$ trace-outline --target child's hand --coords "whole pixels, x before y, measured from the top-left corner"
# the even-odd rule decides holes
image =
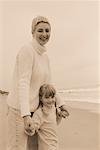
[[[65,118],[69,116],[69,111],[68,113],[67,107],[68,106],[64,105],[60,107],[61,113],[63,118]]]
[[[65,118],[70,115],[69,114],[69,113],[65,111],[61,111],[61,115],[64,119]]]

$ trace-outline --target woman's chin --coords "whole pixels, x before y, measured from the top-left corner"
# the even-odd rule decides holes
[[[39,44],[42,46],[44,46],[48,41],[49,40],[41,41],[43,40],[39,41]]]

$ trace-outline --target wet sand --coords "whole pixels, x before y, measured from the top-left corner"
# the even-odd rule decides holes
[[[100,126],[100,117],[99,108],[97,104],[77,102],[67,102],[68,108],[70,115],[68,118],[62,120],[61,124],[58,126],[58,130],[59,140],[60,150],[100,150]],[[0,150],[6,150],[6,143],[7,131],[7,127],[6,129],[7,124],[6,119],[7,121],[6,112],[6,96],[0,96]]]
[[[100,136],[99,138],[100,132],[99,123],[100,115],[99,113],[95,113],[84,109],[84,110],[78,108],[74,108],[68,107],[69,113],[70,111],[70,117],[65,120],[63,120],[63,121],[59,127],[59,139],[60,143],[59,143],[61,147],[61,150],[100,150]]]

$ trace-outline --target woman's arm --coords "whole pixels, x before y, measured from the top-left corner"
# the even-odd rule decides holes
[[[17,64],[18,80],[18,98],[20,105],[21,116],[23,117],[24,116],[30,115],[30,108],[29,103],[30,93],[29,89],[30,91],[30,83],[32,71],[33,60],[33,56],[31,50],[30,51],[29,47],[23,47],[20,51],[17,57]]]

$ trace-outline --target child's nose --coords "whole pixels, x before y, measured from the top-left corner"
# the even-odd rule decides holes
[[[50,97],[49,101],[50,99],[50,102],[52,102],[52,98]]]
[[[53,98],[51,98],[51,102],[55,102],[55,99]]]

